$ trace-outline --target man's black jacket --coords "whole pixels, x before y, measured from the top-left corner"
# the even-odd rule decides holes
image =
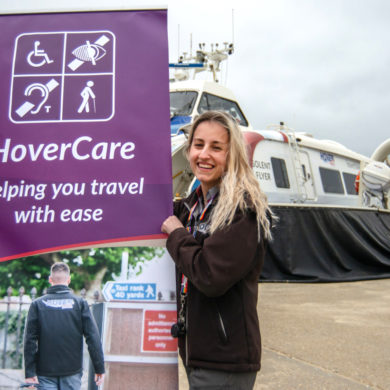
[[[85,337],[91,359],[95,368],[95,372],[99,374],[104,373],[104,358],[98,329],[89,309],[88,304],[85,300],[72,294],[70,288],[64,285],[56,285],[49,288],[47,294],[32,302],[28,314],[25,333],[24,346],[25,378],[29,378],[37,375],[48,376],[67,376],[81,372],[83,357],[83,336]]]

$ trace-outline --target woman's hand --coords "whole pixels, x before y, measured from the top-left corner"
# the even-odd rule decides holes
[[[177,229],[178,228],[182,228],[184,227],[180,220],[175,216],[170,216],[164,221],[161,227],[161,231],[169,235],[173,231]]]

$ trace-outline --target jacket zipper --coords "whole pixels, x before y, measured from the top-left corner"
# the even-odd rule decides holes
[[[220,324],[223,335],[226,342],[227,342],[228,338],[227,335],[223,321],[222,317],[219,311],[219,310],[217,311]]]
[[[188,349],[188,297],[187,295],[186,310],[185,315],[186,319],[185,326],[186,326],[185,339],[185,363],[188,368],[188,354],[189,356]]]

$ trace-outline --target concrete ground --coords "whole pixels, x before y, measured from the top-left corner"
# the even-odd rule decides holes
[[[260,283],[258,311],[260,320],[263,346],[262,368],[256,379],[255,390],[361,390],[365,389],[390,390],[390,279],[344,283],[315,284],[299,283]],[[179,366],[179,390],[188,390],[188,384],[183,367]]]
[[[260,320],[263,345],[262,369],[257,377],[255,390],[390,390],[390,279],[345,283],[316,284],[278,283],[260,283],[258,311]],[[17,389],[17,383],[23,380],[23,372],[19,370],[0,370],[0,390]],[[188,390],[188,384],[183,367],[179,366],[179,390]],[[84,382],[83,390],[88,388]]]

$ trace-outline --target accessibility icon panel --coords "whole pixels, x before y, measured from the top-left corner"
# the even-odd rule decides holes
[[[107,121],[114,116],[115,60],[115,35],[109,31],[86,31],[78,32],[70,31],[62,32],[34,33],[25,33],[18,36],[15,41],[12,78],[10,95],[9,118],[14,123]]]

